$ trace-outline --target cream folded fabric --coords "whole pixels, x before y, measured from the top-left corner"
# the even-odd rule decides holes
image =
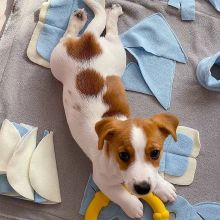
[[[50,0],[47,1],[49,2],[44,2],[42,5],[39,16],[39,20],[36,26],[29,44],[27,51],[27,55],[30,60],[35,63],[39,65],[43,66],[47,68],[50,68],[50,66],[49,62],[41,57],[37,52],[37,42],[40,34],[43,28],[47,13],[49,5],[50,5]]]
[[[47,204],[49,201],[58,202],[56,203],[61,202],[60,192],[59,185],[59,181],[57,173],[55,156],[53,140],[53,133],[51,132],[45,136],[40,142],[37,147],[32,156],[29,171],[29,176],[31,184],[35,191],[44,198],[48,199]]]
[[[37,128],[27,125],[13,123],[6,119],[2,124],[2,127],[0,133],[0,162],[1,160],[0,169],[0,194],[11,196],[16,196],[17,198],[29,200],[38,203],[47,204],[60,203],[61,199],[57,169],[53,141],[53,132],[45,131],[44,136],[37,146]]]
[[[182,175],[170,175],[164,172],[160,173],[163,178],[170,182],[174,184],[181,185],[189,185],[193,182],[195,174],[197,163],[196,157],[198,156],[201,148],[199,133],[197,130],[187,127],[183,126],[179,126],[177,130],[177,134],[181,134],[191,139],[191,143],[189,143],[185,141],[183,146],[175,146],[182,148],[177,150],[179,151],[176,155],[174,152],[174,155],[179,156],[179,160],[177,156],[175,161],[171,161],[172,163],[171,165],[176,167],[178,171],[179,166],[180,167],[184,165],[182,164],[181,163],[181,157],[185,157],[186,160],[187,158],[187,163],[185,164],[185,168],[183,173],[180,174]],[[189,147],[190,151],[191,152],[186,152],[186,147]],[[184,146],[187,144],[191,144],[192,146],[190,147],[188,146]],[[171,162],[166,158],[167,163]],[[175,148],[174,151],[175,153]]]

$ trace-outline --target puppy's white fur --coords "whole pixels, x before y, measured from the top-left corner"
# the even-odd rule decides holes
[[[134,189],[133,188],[134,184],[137,183],[146,182],[150,184],[151,188],[151,189],[155,189],[157,182],[158,169],[154,167],[151,163],[146,162],[145,157],[145,148],[147,144],[147,138],[142,128],[133,125],[131,132],[131,143],[135,150],[135,160],[133,163],[126,171],[123,179],[128,186],[129,190],[131,190],[133,194],[136,194]]]
[[[121,171],[117,163],[112,158],[107,156],[103,151],[99,151],[97,147],[98,138],[95,132],[95,124],[102,119],[102,115],[108,110],[109,106],[104,103],[102,98],[106,90],[106,86],[96,97],[82,97],[74,84],[76,80],[76,75],[81,71],[88,68],[92,68],[101,74],[103,78],[112,75],[118,74],[118,77],[122,75],[126,65],[126,54],[122,44],[118,35],[117,24],[118,17],[122,12],[120,5],[113,5],[112,9],[109,9],[106,17],[106,13],[102,7],[98,2],[91,0],[85,0],[88,6],[94,11],[95,17],[85,31],[90,32],[94,34],[102,49],[102,54],[91,59],[89,63],[74,59],[68,55],[65,47],[62,42],[67,37],[76,37],[86,22],[86,14],[82,9],[83,17],[80,19],[73,15],[70,20],[68,28],[63,38],[53,51],[50,62],[53,75],[63,83],[63,99],[65,112],[68,124],[72,135],[87,156],[91,159],[93,166],[93,176],[94,180],[100,189],[106,195],[114,202],[121,206],[128,216],[135,218],[140,218],[143,214],[143,206],[137,197],[129,193],[121,184],[126,182],[132,191],[134,181],[141,181],[145,180],[150,182],[152,190],[165,201],[169,200],[171,201],[175,199],[175,192],[173,186],[161,178],[158,174],[157,169],[144,161],[144,148],[147,142],[147,138],[141,128],[134,126],[132,130],[132,143],[137,155],[134,163],[125,171]],[[126,120],[126,116],[122,115],[115,115],[115,119]],[[82,111],[77,111],[72,108],[73,105],[79,105]],[[106,37],[100,37],[105,27],[106,25]]]

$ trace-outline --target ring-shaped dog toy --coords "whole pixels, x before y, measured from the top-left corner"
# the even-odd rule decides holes
[[[98,220],[99,212],[100,214],[101,209],[107,207],[110,201],[102,192],[97,192],[94,197],[87,209],[85,216],[85,220]],[[169,220],[169,212],[166,208],[162,201],[156,196],[152,193],[149,194],[142,199],[147,202],[152,209],[154,213],[153,214],[153,220]]]

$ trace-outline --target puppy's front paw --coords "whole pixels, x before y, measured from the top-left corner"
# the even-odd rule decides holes
[[[163,181],[163,182],[158,184],[158,185],[154,191],[155,194],[164,202],[169,202],[167,201],[171,202],[175,201],[176,197],[177,197],[176,192],[176,190],[174,186],[168,182],[167,181]]]
[[[121,206],[121,207],[126,214],[131,218],[141,218],[143,215],[143,205],[141,201],[135,196],[131,195],[132,196],[129,196],[127,201],[122,205]]]
[[[122,8],[120,4],[113,4],[111,8],[111,10],[119,16],[123,14],[123,12]]]

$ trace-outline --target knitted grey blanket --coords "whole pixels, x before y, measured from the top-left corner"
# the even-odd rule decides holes
[[[39,127],[40,132],[46,129],[55,131],[55,147],[62,197],[62,203],[58,205],[37,205],[26,201],[0,196],[0,219],[59,220],[57,219],[79,220],[84,218],[78,215],[78,211],[86,182],[91,171],[91,164],[74,141],[70,134],[65,117],[62,102],[62,85],[54,79],[49,70],[35,64],[28,60],[26,50],[38,18],[38,10],[44,0],[17,0],[0,41],[0,123],[6,118],[12,121],[21,122]],[[144,18],[156,12],[162,12],[179,39],[189,58],[188,65],[177,64],[174,82],[170,112],[180,116],[181,124],[199,130],[201,137],[202,148],[198,160],[196,175],[192,185],[184,187],[177,187],[179,195],[183,196],[191,202],[212,201],[220,201],[220,113],[220,94],[203,89],[196,80],[195,69],[201,59],[220,51],[220,14],[205,0],[198,0],[196,4],[196,20],[192,22],[181,22],[179,11],[167,5],[166,1],[152,0],[118,0],[112,1],[108,0],[106,4],[119,3],[123,6],[124,13],[119,22],[119,31],[123,32]],[[154,97],[128,92],[129,100],[134,116],[141,116],[145,117],[164,111]]]

